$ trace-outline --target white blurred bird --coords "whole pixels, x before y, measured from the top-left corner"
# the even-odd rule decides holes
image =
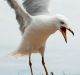
[[[16,16],[16,18],[19,24],[20,24],[20,28],[23,38],[21,43],[17,51],[13,53],[15,54],[19,54],[23,56],[25,55],[29,55],[29,63],[31,71],[31,74],[33,75],[32,67],[31,58],[31,54],[34,53],[40,53],[42,57],[42,64],[45,70],[46,74],[47,75],[48,75],[48,72],[46,68],[44,60],[45,44],[47,39],[50,35],[54,33],[58,30],[62,33],[65,40],[67,42],[66,34],[66,30],[70,31],[74,36],[74,32],[68,27],[68,23],[66,17],[62,16],[63,15],[59,15],[51,16],[47,14],[49,13],[47,9],[48,7],[49,0],[24,0],[23,2],[23,6],[26,10],[26,11],[18,4],[17,0],[7,0],[7,1],[11,7],[15,10]]]

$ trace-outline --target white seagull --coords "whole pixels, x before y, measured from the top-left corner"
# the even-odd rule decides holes
[[[69,28],[68,23],[66,19],[67,18],[61,15],[51,16],[47,13],[49,13],[47,7],[48,9],[49,0],[23,0],[23,7],[26,9],[24,9],[18,4],[17,0],[7,0],[8,4],[14,9],[16,14],[16,18],[20,26],[20,30],[22,34],[22,37],[23,35],[22,41],[17,51],[13,53],[17,55],[18,54],[23,55],[21,56],[28,55],[29,55],[29,65],[31,70],[31,74],[33,75],[32,67],[31,58],[31,54],[34,53],[40,53],[42,57],[42,64],[45,70],[46,74],[47,75],[48,75],[48,72],[45,65],[44,59],[45,45],[46,41],[50,35],[54,33],[58,30],[61,32],[66,42],[67,42],[66,34],[66,30],[70,31],[74,36],[74,32]]]

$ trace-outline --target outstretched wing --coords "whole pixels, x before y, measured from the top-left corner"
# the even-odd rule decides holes
[[[48,8],[49,0],[23,0],[23,5],[27,12],[31,15],[36,15],[46,13],[48,12]]]
[[[20,29],[23,34],[25,28],[25,24],[24,24],[26,19],[27,22],[31,21],[30,20],[30,15],[26,12],[25,14],[25,12],[18,3],[17,0],[7,0],[7,1],[11,8],[13,8],[15,10],[16,18],[20,26]],[[26,28],[28,25],[27,23]]]

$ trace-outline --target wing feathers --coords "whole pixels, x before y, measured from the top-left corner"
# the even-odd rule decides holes
[[[27,12],[31,14],[32,15],[36,15],[48,12],[47,8],[48,10],[48,6],[49,0],[24,0],[23,5]]]
[[[7,1],[10,6],[11,7],[15,10],[16,16],[16,18],[18,22],[20,25],[20,29],[23,34],[25,27],[24,29],[25,25],[24,27],[25,19],[27,21],[31,19],[31,16],[20,7],[16,0],[7,0]]]

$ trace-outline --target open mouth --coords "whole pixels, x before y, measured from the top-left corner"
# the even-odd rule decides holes
[[[69,28],[62,26],[61,26],[60,30],[61,28],[61,32],[64,38],[66,43],[67,43],[67,39],[66,32],[67,30],[72,33],[73,37],[74,35],[73,29],[72,31],[70,28]]]

